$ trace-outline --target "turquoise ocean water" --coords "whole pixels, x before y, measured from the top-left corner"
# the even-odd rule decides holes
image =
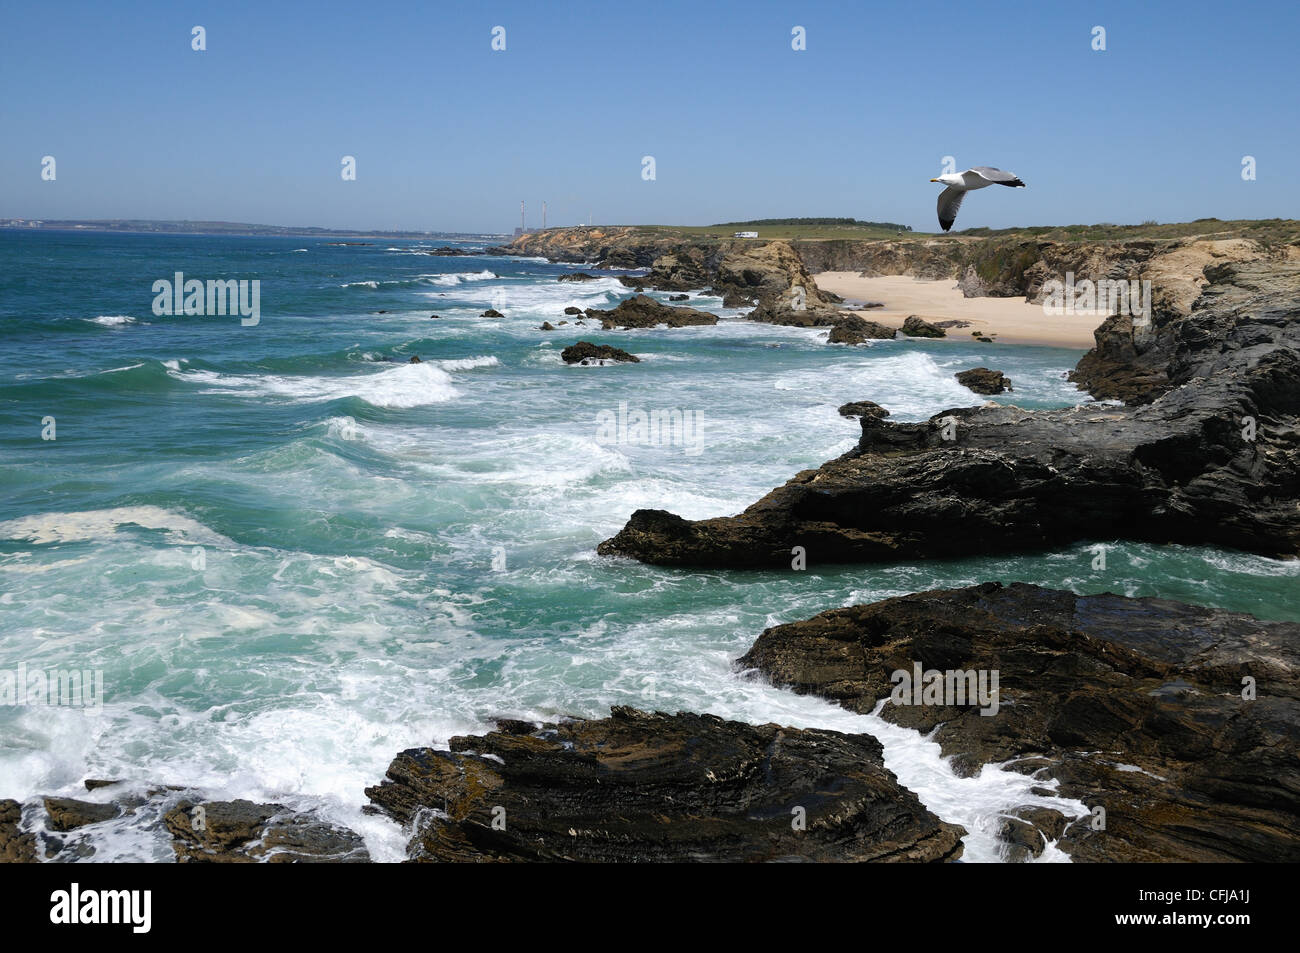
[[[885,743],[888,765],[940,815],[968,827],[967,860],[997,860],[997,813],[1035,799],[1029,778],[994,767],[957,779],[920,735],[740,676],[730,665],[765,627],[835,607],[930,588],[997,580],[1182,599],[1277,618],[1294,617],[1298,564],[1227,551],[1094,540],[1043,554],[775,573],[671,570],[596,557],[593,549],[639,507],[662,507],[692,518],[737,512],[801,469],[814,467],[854,445],[858,425],[835,412],[847,400],[874,399],[906,422],[983,400],[954,382],[953,372],[982,364],[1006,371],[1016,391],[994,399],[1044,409],[1088,400],[1064,379],[1079,352],[954,341],[878,341],[868,348],[827,347],[822,331],[753,325],[707,296],[690,303],[724,316],[718,327],[604,333],[594,326],[535,330],[568,306],[609,308],[628,293],[615,279],[557,284],[556,276],[579,268],[528,259],[426,256],[433,242],[375,240],[364,246],[330,246],[320,239],[0,232],[0,671],[72,669],[103,672],[101,706],[0,705],[0,797],[83,796],[87,776],[198,787],[207,797],[247,797],[314,809],[363,833],[377,859],[400,859],[404,837],[392,823],[360,814],[364,786],[378,782],[396,751],[488,728],[495,717],[603,716],[615,704],[874,733]],[[181,271],[188,278],[260,279],[261,323],[245,328],[235,316],[154,316],[152,283]],[[172,859],[143,814],[96,826],[66,843],[57,860]],[[603,441],[600,418],[629,410],[686,412],[699,424],[691,446]],[[614,343],[642,357],[640,365],[565,367],[558,352],[578,339]],[[1092,570],[1096,542],[1109,546],[1105,571]]]

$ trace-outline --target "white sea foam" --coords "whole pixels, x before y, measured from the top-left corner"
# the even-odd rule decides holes
[[[203,370],[168,373],[179,380],[202,385],[207,393],[228,393],[252,397],[276,397],[298,402],[313,402],[355,397],[377,407],[392,408],[410,408],[448,401],[459,395],[448,372],[430,362],[415,364],[395,364],[379,371],[343,376],[324,377],[265,375],[232,375]]]
[[[148,529],[165,530],[176,543],[204,543],[216,545],[230,545],[231,541],[185,515],[154,506],[131,506],[89,511],[41,513],[0,523],[0,538],[17,539],[39,544],[93,540],[113,535],[120,527],[133,525]]]
[[[431,284],[448,287],[470,282],[490,280],[499,277],[490,270],[483,270],[478,272],[471,272],[423,275],[418,276]]]
[[[448,371],[460,371],[499,366],[500,362],[495,356],[480,356],[470,358],[437,360],[437,366]]]
[[[83,319],[106,327],[118,327],[138,322],[135,317],[127,315],[103,315],[93,318]]]

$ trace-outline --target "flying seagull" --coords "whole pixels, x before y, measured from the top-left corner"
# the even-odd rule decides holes
[[[996,184],[1012,187],[1024,187],[1025,183],[1015,174],[990,167],[974,167],[963,172],[945,174],[929,181],[944,183],[947,187],[938,196],[937,209],[939,222],[944,232],[949,230],[953,224],[962,201],[968,191]]]

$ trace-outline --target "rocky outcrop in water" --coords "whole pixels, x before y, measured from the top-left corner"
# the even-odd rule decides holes
[[[293,812],[278,804],[262,804],[242,800],[193,803],[184,800],[164,816],[163,824],[173,837],[173,848],[180,863],[366,863],[371,860],[362,839],[352,831],[325,822],[313,816]]]
[[[512,721],[485,735],[450,739],[449,750],[413,749],[402,752],[389,767],[386,781],[366,791],[376,808],[413,831],[407,854],[416,861],[675,862],[726,861],[948,861],[960,857],[962,828],[938,820],[884,767],[880,744],[870,736],[729,722],[711,715],[651,713],[616,707],[608,718],[536,726]]]
[[[598,345],[585,341],[580,341],[575,344],[565,348],[561,353],[561,359],[567,364],[577,364],[602,363],[606,361],[617,362],[640,363],[640,358],[624,350],[608,345]]]
[[[881,419],[890,416],[890,412],[876,403],[869,401],[859,401],[841,405],[837,410],[841,416],[850,417],[870,417]]]
[[[976,545],[982,554],[1047,549],[1080,540],[1126,539],[1226,546],[1274,556],[1300,556],[1300,265],[1254,262],[1223,267],[1190,316],[1161,324],[1152,345],[1128,365],[1151,379],[1141,406],[1115,407],[1094,404],[1045,412],[993,406],[949,410],[921,423],[893,423],[864,416],[858,447],[819,469],[802,472],[737,516],[689,521],[661,510],[638,510],[616,536],[602,543],[597,551],[661,564],[748,567],[789,567],[792,547],[803,546],[810,564],[964,556]]]
[[[182,798],[184,788],[123,786],[102,802],[62,797],[45,797],[28,803],[29,810],[37,810],[39,820],[34,832],[24,832],[19,828],[23,805],[11,800],[0,801],[0,862],[36,862],[42,854],[46,860],[83,860],[96,856],[93,836],[97,825],[117,823],[119,818],[128,818],[134,825],[152,829],[159,825],[170,835],[178,862],[229,863],[363,863],[371,860],[362,838],[352,831],[330,823],[311,813],[296,812],[280,804],[260,804],[247,801],[200,801]],[[86,791],[117,788],[123,782],[112,780],[86,780]]]
[[[662,325],[672,328],[701,325],[715,325],[718,320],[717,315],[691,308],[666,305],[646,295],[640,294],[621,302],[612,310],[587,309],[586,316],[600,320],[604,329],[609,330],[619,328],[650,328]]]
[[[11,799],[0,800],[0,863],[34,863],[38,861],[34,835],[21,831],[21,803]]]
[[[847,312],[845,316],[833,326],[828,336],[828,343],[852,345],[862,344],[869,340],[890,340],[896,338],[896,330],[886,325],[865,319]]]
[[[983,765],[1011,761],[1010,768],[1060,783],[1055,795],[1083,802],[1085,811],[1035,809],[1005,826],[1013,857],[1031,855],[1050,839],[1078,861],[1300,861],[1300,625],[1155,599],[1132,599],[1110,594],[1086,596],[1020,584],[989,583],[965,589],[927,592],[827,612],[766,630],[738,663],[800,693],[820,695],[857,712],[869,712],[904,682],[893,673],[940,672],[955,689],[960,673],[984,673],[996,706],[937,692],[930,704],[884,704],[882,718],[934,735],[959,772],[973,774]],[[917,697],[899,691],[895,697],[912,703]]]
[[[1011,381],[1002,372],[982,367],[966,370],[953,375],[960,384],[977,393],[987,395],[996,395],[1013,389]]]
[[[934,324],[927,322],[915,315],[909,315],[905,320],[900,332],[908,337],[931,338],[941,338],[946,337],[946,330]]]

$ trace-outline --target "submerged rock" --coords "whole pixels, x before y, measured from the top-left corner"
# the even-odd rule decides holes
[[[792,546],[805,546],[809,561],[828,563],[960,556],[1045,549],[1084,539],[1120,539],[1221,545],[1279,557],[1300,555],[1300,265],[1259,262],[1222,268],[1192,314],[1162,327],[1156,348],[1167,355],[1162,365],[1137,357],[1138,367],[1161,366],[1160,382],[1142,392],[1143,406],[1120,408],[1093,403],[1049,412],[990,406],[949,410],[920,423],[895,423],[864,418],[858,447],[815,470],[803,471],[737,516],[688,521],[661,510],[637,510],[620,533],[600,545],[598,552],[667,565],[789,567]]]
[[[561,353],[562,360],[567,364],[611,361],[616,362],[640,363],[640,359],[624,350],[607,345],[598,345],[585,341],[580,341],[566,348]]]
[[[501,318],[505,315],[494,309],[488,309],[479,316],[486,318]]]
[[[413,830],[407,855],[418,861],[667,862],[734,861],[947,861],[961,856],[963,829],[939,820],[883,766],[880,743],[869,736],[736,723],[710,715],[649,713],[619,706],[605,719],[568,721],[540,727],[517,725],[481,736],[451,738],[448,750],[412,749],[400,753],[387,770],[387,780],[365,792],[380,811]]]
[[[964,589],[932,591],[841,609],[766,630],[738,663],[800,693],[820,695],[856,712],[869,712],[901,682],[892,673],[926,671],[997,674],[992,706],[943,696],[937,704],[885,704],[880,715],[891,722],[930,733],[962,773],[976,773],[981,765],[1013,761],[1011,768],[1061,783],[1056,795],[1082,801],[1090,813],[1027,810],[1002,831],[1012,859],[1034,856],[1049,839],[1080,861],[1300,861],[1300,625],[1157,599],[1132,599],[1111,594],[1084,596],[1022,584],[989,583]]]
[[[557,277],[557,282],[582,282],[599,280],[599,276],[592,275],[587,273],[576,272],[561,275]]]
[[[1001,372],[981,367],[965,371],[959,372],[954,375],[958,382],[976,393],[988,395],[992,395],[1012,390],[1011,380]]]

